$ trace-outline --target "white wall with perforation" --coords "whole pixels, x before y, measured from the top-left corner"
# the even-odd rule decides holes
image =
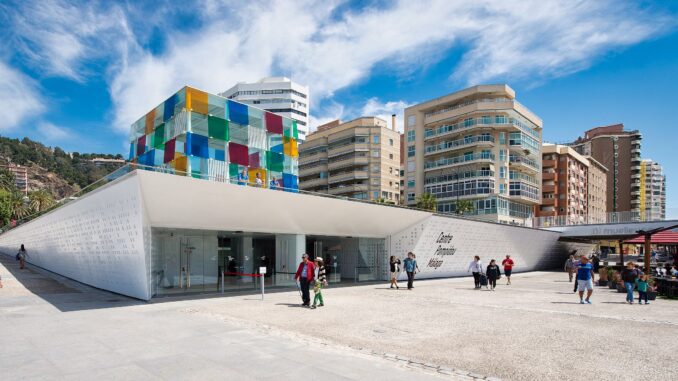
[[[56,273],[92,286],[145,300],[150,299],[148,275],[148,261],[145,254],[143,221],[144,215],[138,178],[134,173],[108,186],[100,188],[65,206],[10,231],[0,236],[0,252],[14,256],[18,251],[21,244],[25,244],[28,255],[28,262]]]

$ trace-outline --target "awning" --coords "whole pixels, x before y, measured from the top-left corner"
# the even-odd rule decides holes
[[[678,232],[669,230],[656,233],[651,236],[651,244],[678,244]],[[642,244],[646,241],[643,235],[639,235],[632,239],[624,241],[624,243],[631,244]]]

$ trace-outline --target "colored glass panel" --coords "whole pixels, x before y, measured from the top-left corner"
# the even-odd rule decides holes
[[[298,177],[287,173],[283,173],[283,185],[286,190],[297,190],[298,188]]]
[[[283,172],[284,166],[284,155],[269,151],[268,151],[266,152],[267,162],[267,167],[269,171],[278,172]]]
[[[131,142],[130,145],[129,161],[130,160],[131,160],[137,156],[136,153],[136,146],[135,142]]]
[[[186,154],[189,155],[204,158],[209,158],[208,143],[208,138],[205,136],[189,133],[186,137]]]
[[[249,166],[249,154],[247,146],[231,142],[228,148],[230,162],[233,163],[245,166]]]
[[[278,153],[282,154],[284,149],[283,142],[283,136],[281,135],[273,134],[269,134],[268,136],[269,144],[268,142],[269,148],[269,150]]]
[[[284,166],[283,170],[286,174],[287,173],[295,175],[298,175],[298,160],[289,156],[284,156],[283,165]]]
[[[208,159],[203,158],[199,157],[192,156],[189,158],[191,173],[192,177],[197,178],[206,178],[208,173]]]
[[[175,159],[176,139],[172,139],[168,141],[165,144],[163,163],[167,163]]]
[[[146,134],[150,134],[153,132],[155,119],[155,108],[145,115],[145,129],[144,133]]]
[[[188,158],[185,156],[180,156],[176,158],[175,158],[173,162],[174,163],[173,167],[178,171],[182,172],[186,172],[188,167]]]
[[[265,116],[266,129],[271,133],[283,135],[283,127],[282,116],[271,113],[267,112],[266,111]]]
[[[292,122],[292,138],[297,139],[298,139],[298,127],[297,122],[298,121],[294,120]]]
[[[284,154],[291,157],[298,157],[298,151],[297,142],[294,138],[284,137]]]
[[[164,102],[163,107],[163,122],[165,122],[171,118],[174,114],[175,106],[178,98],[177,94],[174,94]]]
[[[292,120],[287,118],[284,118],[283,121],[283,135],[287,137],[293,137],[293,131],[292,124]]]
[[[248,107],[244,104],[239,103],[234,101],[228,100],[227,102],[228,108],[228,112],[229,120],[235,123],[242,125],[249,125]]]
[[[210,94],[208,94],[208,104],[209,110],[208,108],[209,115],[215,116],[221,118],[226,118],[226,100],[222,97]]]
[[[154,138],[153,147],[157,148],[161,148],[164,144],[165,140],[165,125],[166,124],[162,123],[161,124],[157,126],[154,132]]]
[[[267,143],[267,134],[266,130],[262,128],[254,127],[250,126],[248,130],[248,146],[251,148],[255,148],[265,150]]]
[[[256,128],[264,129],[264,111],[260,109],[253,107],[247,107],[247,109],[249,120],[249,125]]]
[[[230,165],[229,163],[229,177],[232,179],[236,179],[238,174],[240,171],[240,166],[239,166],[236,164],[231,163]]]
[[[208,94],[202,91],[188,87],[186,89],[186,104],[188,109],[201,114],[207,115],[209,110],[208,101]]]
[[[266,180],[266,170],[264,169],[257,168],[255,169],[249,169],[248,174],[249,183],[252,185],[256,185],[257,181],[257,174],[261,180],[261,187],[267,187]]]
[[[245,145],[249,145],[249,130],[250,128],[246,125],[242,125],[230,122],[229,125],[229,141],[234,142],[238,144]]]
[[[222,140],[227,141],[229,140],[229,136],[228,121],[224,119],[218,117],[212,116],[208,116],[208,133],[210,138],[218,139]]]
[[[146,135],[142,135],[137,141],[137,156],[141,155],[145,152],[146,148]]]
[[[208,123],[208,116],[195,112],[190,112],[191,124],[191,133],[201,135],[207,137],[209,136]]]

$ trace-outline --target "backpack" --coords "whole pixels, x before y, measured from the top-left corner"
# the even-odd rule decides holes
[[[15,257],[15,258],[18,262],[20,259],[20,253],[17,253]]]

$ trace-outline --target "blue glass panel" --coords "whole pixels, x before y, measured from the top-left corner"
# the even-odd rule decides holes
[[[225,161],[225,150],[217,150],[219,149],[215,150],[215,159],[221,161]]]
[[[283,173],[283,186],[286,190],[290,191],[294,191],[298,190],[298,177],[287,173]]]
[[[243,104],[229,100],[228,100],[228,112],[229,120],[236,123],[243,125],[249,125],[248,108],[245,104]]]
[[[130,143],[130,147],[129,160],[131,160],[136,156],[135,147],[136,149],[136,144],[137,143],[134,142]]]
[[[205,136],[190,133],[186,133],[186,155],[194,156],[204,158],[209,158],[208,142],[208,138]]]
[[[178,95],[174,94],[164,102],[163,117],[163,121],[167,121],[168,120],[172,117],[174,113],[174,109],[177,101],[177,96]]]

